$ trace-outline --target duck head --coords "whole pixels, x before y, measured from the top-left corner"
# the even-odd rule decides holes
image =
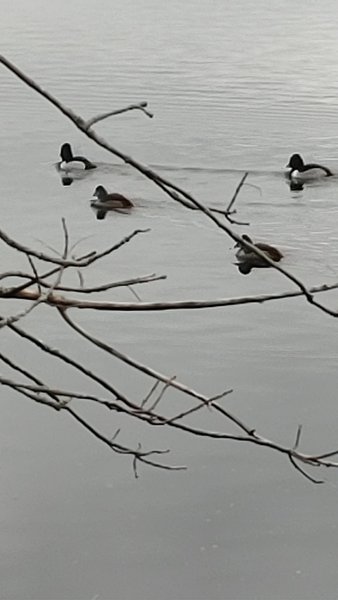
[[[304,166],[304,162],[302,158],[299,154],[294,154],[290,157],[288,165],[286,165],[287,168],[291,168],[291,170],[297,170],[301,171]]]
[[[69,143],[64,143],[61,147],[60,154],[62,161],[67,162],[71,162],[73,158],[73,155],[71,147]]]
[[[252,244],[253,244],[253,242],[251,238],[246,234],[245,234],[241,236],[243,240]],[[237,247],[242,247],[242,246],[241,242],[237,242],[234,247],[236,248]]]
[[[100,185],[95,188],[93,195],[99,199],[100,200],[104,200],[107,196],[107,192],[105,188],[101,185]]]

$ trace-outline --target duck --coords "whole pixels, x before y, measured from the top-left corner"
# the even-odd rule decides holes
[[[332,176],[333,174],[330,169],[322,165],[315,163],[311,163],[305,164],[302,157],[298,154],[294,154],[290,157],[289,162],[286,166],[288,170],[288,176],[290,179],[304,181],[321,177],[325,177]]]
[[[117,193],[108,193],[104,186],[100,185],[95,188],[93,195],[97,198],[91,200],[91,207],[98,209],[97,215],[97,219],[104,219],[107,212],[111,210],[130,209],[134,207],[134,204],[127,198],[121,194]]]
[[[72,150],[70,143],[65,143],[61,146],[60,153],[61,160],[58,164],[58,168],[63,171],[80,170],[88,170],[97,168],[97,165],[96,165],[84,157],[82,156],[74,156]]]
[[[234,246],[240,248],[236,253],[236,258],[240,261],[237,265],[241,273],[249,273],[252,268],[266,268],[270,266],[264,259],[263,257],[257,255],[249,248],[239,242]],[[271,261],[278,262],[283,258],[283,254],[276,248],[268,244],[259,242],[255,243],[252,240],[248,235],[244,234],[241,239],[248,242],[263,252]]]

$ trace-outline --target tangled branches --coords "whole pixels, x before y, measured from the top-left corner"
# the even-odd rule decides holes
[[[251,426],[247,425],[223,407],[220,401],[233,391],[229,389],[215,396],[208,397],[180,382],[175,377],[160,373],[143,364],[96,337],[79,325],[70,314],[70,310],[76,308],[98,309],[100,302],[73,299],[73,295],[87,295],[93,292],[100,293],[118,287],[147,284],[166,277],[152,274],[90,287],[86,286],[83,272],[93,263],[135,241],[137,236],[147,232],[137,230],[105,251],[100,253],[93,251],[77,258],[69,255],[69,237],[66,224],[63,220],[64,248],[60,259],[24,246],[14,240],[0,234],[1,239],[10,247],[25,254],[32,268],[32,272],[8,271],[1,275],[1,281],[22,279],[20,284],[0,288],[0,297],[4,299],[25,299],[28,303],[27,309],[0,321],[0,328],[6,327],[16,336],[24,340],[47,356],[70,367],[95,384],[98,393],[85,394],[72,389],[61,389],[49,386],[31,371],[27,371],[4,353],[0,354],[1,359],[21,380],[0,376],[1,384],[38,403],[43,404],[57,411],[65,411],[88,431],[115,452],[131,456],[134,473],[137,478],[139,463],[170,470],[182,469],[186,467],[166,464],[161,457],[168,449],[145,450],[139,443],[135,449],[118,443],[119,430],[111,437],[106,436],[81,415],[74,405],[85,402],[93,403],[102,410],[123,414],[154,427],[162,427],[179,430],[186,434],[218,440],[230,440],[246,442],[266,447],[285,454],[294,466],[312,481],[317,481],[300,466],[338,466],[330,460],[335,453],[310,456],[299,451],[300,429],[297,433],[297,439],[294,447],[285,447],[263,437]],[[109,379],[99,376],[85,365],[64,352],[49,345],[24,329],[18,323],[30,312],[37,309],[40,303],[46,303],[76,334],[106,354],[109,358],[113,357],[149,377],[152,382],[148,393],[137,401],[132,400],[119,390]],[[194,426],[191,422],[191,416],[206,410],[217,413],[224,423],[235,427],[236,432],[214,431]],[[170,389],[190,400],[189,406],[174,415],[166,403],[166,393]],[[143,306],[147,303],[124,303],[103,302],[101,307],[108,311],[122,309],[124,304],[135,310],[152,310],[154,306]],[[67,286],[62,284],[62,276],[68,270],[81,273],[79,285]],[[42,273],[38,273],[37,260],[50,267]],[[171,303],[163,303],[165,309]]]
[[[137,109],[151,117],[145,103],[136,104],[92,118],[86,121],[67,108],[6,59],[0,56],[2,64],[59,110],[87,136],[109,152],[125,161],[151,180],[169,196],[190,210],[199,210],[217,227],[236,242],[240,241],[265,260],[296,286],[296,290],[267,295],[213,299],[209,301],[188,300],[179,302],[131,302],[91,301],[86,298],[92,293],[100,294],[114,288],[150,284],[160,279],[165,279],[165,275],[149,274],[119,281],[107,282],[94,286],[86,286],[84,274],[87,268],[130,243],[136,243],[139,235],[147,234],[150,230],[136,230],[102,252],[90,251],[79,257],[73,256],[66,222],[62,221],[64,243],[59,258],[23,245],[0,230],[0,239],[9,248],[27,257],[31,271],[5,271],[0,274],[0,297],[3,301],[18,300],[26,304],[25,309],[6,317],[0,317],[0,329],[6,328],[18,339],[24,339],[35,352],[39,352],[59,364],[64,364],[83,376],[95,387],[95,393],[87,394],[74,389],[51,386],[4,353],[0,353],[0,360],[14,373],[12,377],[0,375],[0,383],[29,399],[58,411],[64,411],[89,432],[116,453],[131,456],[135,477],[140,463],[168,470],[178,470],[186,467],[167,464],[162,456],[168,453],[167,449],[144,449],[140,443],[133,447],[120,443],[120,428],[110,438],[80,414],[79,405],[90,402],[103,411],[122,414],[148,426],[179,430],[182,434],[222,441],[244,442],[268,448],[286,456],[294,468],[316,484],[322,482],[303,470],[309,467],[338,467],[338,463],[333,460],[338,451],[310,455],[299,451],[301,427],[298,427],[294,445],[281,445],[261,435],[256,428],[245,423],[225,408],[222,401],[232,390],[221,391],[217,396],[207,396],[181,382],[175,376],[158,372],[98,338],[82,327],[70,313],[77,309],[106,312],[199,309],[264,302],[300,296],[327,314],[336,317],[338,313],[315,301],[314,294],[338,287],[338,283],[330,286],[322,285],[307,289],[301,281],[262,254],[260,250],[248,242],[244,242],[225,222],[234,223],[234,204],[241,188],[245,184],[247,173],[243,176],[226,210],[205,207],[191,195],[145,166],[115,149],[91,128],[94,124],[114,114]],[[37,309],[42,303],[49,307],[75,335],[86,340],[92,349],[97,348],[109,359],[116,359],[149,378],[149,390],[144,397],[132,399],[118,389],[110,379],[91,371],[86,364],[73,358],[67,353],[51,346],[24,329],[21,323],[28,314]],[[217,415],[220,430],[215,431],[196,426],[193,416],[204,411]],[[167,399],[169,390],[185,400],[184,409],[174,413]],[[79,274],[79,284],[64,285],[62,279],[67,270]]]

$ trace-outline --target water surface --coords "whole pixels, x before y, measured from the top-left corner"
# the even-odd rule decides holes
[[[92,0],[50,3],[39,0],[3,0],[1,26],[2,52],[39,83],[84,117],[146,99],[155,116],[152,120],[136,112],[102,122],[96,127],[115,147],[154,168],[210,206],[225,208],[245,170],[251,174],[237,201],[238,219],[251,223],[234,229],[276,244],[285,255],[284,266],[309,285],[336,282],[338,154],[336,4],[330,0],[323,7],[313,2],[242,1],[182,2]],[[3,390],[1,430],[2,535],[0,596],[6,600],[73,599],[277,599],[334,598],[337,590],[336,559],[337,482],[335,472],[323,473],[327,485],[317,487],[302,479],[279,454],[243,445],[189,438],[177,433],[148,428],[86,408],[82,411],[109,434],[121,426],[124,443],[172,449],[171,462],[189,466],[181,474],[141,468],[139,481],[134,480],[129,459],[112,454],[69,419]],[[183,209],[138,173],[85,138],[63,116],[2,68],[0,95],[0,150],[3,230],[23,242],[44,250],[44,244],[62,248],[61,217],[65,217],[73,241],[90,236],[79,246],[84,250],[105,248],[137,228],[152,229],[88,272],[88,284],[154,272],[168,275],[167,280],[137,289],[143,300],[211,299],[291,289],[293,285],[273,270],[260,270],[245,278],[236,271],[231,240],[202,215]],[[299,423],[303,424],[304,451],[326,451],[337,446],[337,323],[299,299],[261,305],[186,312],[144,313],[73,313],[74,318],[90,330],[129,355],[210,395],[233,387],[224,404],[259,432],[285,444],[292,444]],[[137,399],[151,383],[75,338],[51,310],[44,307],[27,318],[21,325],[112,379],[116,386]],[[71,369],[58,366],[7,332],[2,332],[5,351],[51,384],[88,390],[88,383]],[[291,193],[281,170],[294,151],[331,167],[337,177]],[[76,151],[100,163],[100,168],[69,187],[62,187],[54,166],[62,142],[70,141]],[[100,223],[88,205],[97,183],[130,196],[137,206],[132,215],[111,215]],[[2,246],[6,268],[28,268],[23,259]],[[132,300],[129,290],[105,296],[120,300]],[[335,307],[338,297],[333,292],[325,301]],[[226,429],[226,423],[213,421],[215,429]]]

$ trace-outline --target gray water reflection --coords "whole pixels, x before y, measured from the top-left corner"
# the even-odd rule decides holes
[[[152,121],[136,113],[103,122],[97,127],[116,147],[149,164],[211,206],[224,208],[244,171],[250,169],[249,181],[257,187],[244,187],[237,204],[238,218],[250,222],[251,237],[278,245],[285,256],[284,265],[308,284],[335,281],[337,259],[337,178],[291,193],[280,171],[292,152],[299,151],[309,160],[324,162],[338,175],[337,61],[336,4],[330,0],[323,7],[318,3],[261,0],[237,2],[116,2],[111,0],[47,3],[42,0],[2,0],[1,36],[3,52],[58,97],[85,116],[146,99],[156,116]],[[315,488],[296,475],[282,458],[255,448],[190,439],[125,423],[121,417],[112,422],[85,408],[96,423],[109,430],[121,425],[127,442],[139,441],[150,447],[172,447],[172,462],[188,464],[188,472],[173,474],[144,470],[135,483],[128,460],[111,454],[67,419],[3,391],[1,430],[2,532],[0,594],[3,599],[211,599],[331,598],[336,597],[336,473],[324,474],[329,484]],[[153,272],[168,274],[168,280],[142,288],[142,300],[208,298],[279,291],[291,287],[276,273],[265,269],[244,277],[236,271],[231,241],[198,214],[185,212],[141,176],[84,138],[63,117],[2,69],[0,95],[0,178],[3,202],[2,228],[26,244],[61,246],[61,216],[66,218],[73,240],[89,236],[81,248],[103,248],[137,228],[151,227],[151,232],[140,237],[89,275],[92,283]],[[235,391],[225,405],[265,435],[289,444],[300,422],[304,427],[304,450],[336,448],[337,426],[336,323],[298,300],[251,307],[157,314],[75,315],[79,322],[123,351],[210,394],[231,386]],[[26,319],[25,327],[103,373],[110,373],[117,387],[135,396],[148,382],[74,340],[69,331],[46,308]],[[60,370],[7,333],[1,332],[6,350],[51,383],[87,389],[88,384],[70,369]],[[75,151],[99,162],[99,170],[63,188],[54,167],[62,142],[71,141]],[[112,215],[98,223],[88,204],[97,182],[131,197],[137,206],[132,216]],[[3,257],[13,268],[27,265],[3,247]],[[338,294],[332,293],[326,300],[335,306]],[[113,298],[131,299],[120,291]]]

